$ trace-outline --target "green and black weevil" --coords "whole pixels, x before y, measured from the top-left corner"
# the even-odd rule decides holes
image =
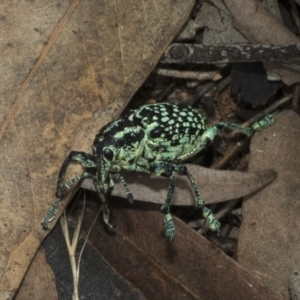
[[[204,217],[212,231],[220,232],[220,224],[209,209],[205,207],[198,188],[194,179],[186,167],[181,162],[193,156],[207,147],[218,133],[225,127],[241,132],[249,136],[255,131],[267,126],[273,122],[273,117],[268,117],[247,128],[233,123],[222,122],[207,128],[206,119],[195,108],[178,104],[161,103],[157,104],[145,105],[136,110],[132,110],[120,118],[105,125],[96,135],[93,145],[93,155],[84,152],[72,151],[65,160],[60,170],[57,185],[56,198],[42,224],[44,228],[48,229],[48,222],[54,218],[57,205],[68,189],[76,182],[84,178],[92,178],[100,201],[105,224],[111,228],[115,227],[109,222],[109,211],[106,198],[114,186],[114,180],[120,180],[124,188],[129,201],[133,202],[133,196],[125,180],[119,172],[124,171],[140,171],[169,177],[170,181],[166,199],[161,209],[165,216],[165,234],[171,242],[174,238],[176,231],[170,210],[171,200],[175,185],[175,174],[187,176],[190,182],[195,199],[196,207],[202,209]],[[70,162],[80,163],[87,170],[83,173],[76,176],[66,183],[63,182],[67,167]]]

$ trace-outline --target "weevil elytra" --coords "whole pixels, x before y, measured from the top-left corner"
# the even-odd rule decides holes
[[[72,151],[65,160],[60,170],[57,185],[56,198],[42,224],[44,228],[48,229],[48,222],[54,218],[57,205],[68,189],[76,182],[84,178],[92,178],[100,201],[105,224],[111,228],[115,227],[109,222],[109,211],[106,198],[113,188],[115,179],[120,180],[124,188],[129,201],[133,202],[133,196],[125,180],[119,172],[124,171],[140,171],[170,177],[169,186],[166,198],[161,210],[165,215],[165,233],[169,240],[173,240],[176,232],[172,216],[170,212],[171,200],[175,185],[175,174],[187,176],[191,184],[197,208],[202,209],[203,215],[212,231],[220,232],[220,224],[209,209],[205,207],[198,188],[194,179],[182,162],[206,148],[207,146],[224,127],[244,133],[249,136],[255,131],[267,126],[273,122],[272,117],[256,123],[251,127],[246,128],[236,124],[227,122],[222,122],[207,128],[205,118],[196,110],[191,107],[177,104],[162,103],[142,106],[138,109],[129,111],[126,115],[105,125],[96,135],[93,145],[93,154],[82,152]],[[80,163],[87,170],[80,175],[76,176],[66,183],[63,182],[67,167],[70,162]]]

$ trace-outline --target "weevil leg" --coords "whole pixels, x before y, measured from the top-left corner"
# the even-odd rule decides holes
[[[186,170],[186,174],[191,184],[196,203],[196,208],[201,208],[204,217],[208,223],[210,230],[218,232],[217,233],[217,235],[220,235],[220,225],[219,221],[216,220],[213,214],[210,209],[207,208],[204,204],[204,202],[200,195],[200,193],[197,185],[194,178],[193,177],[187,169]]]
[[[101,195],[101,197],[98,193],[100,200],[101,198],[101,207],[103,218],[103,220],[106,226],[110,229],[115,229],[116,226],[112,224],[109,222],[110,216],[110,211],[107,204],[106,199],[104,194]]]
[[[236,124],[227,122],[220,122],[222,123],[212,125],[212,126],[205,131],[202,135],[199,140],[199,146],[197,150],[197,152],[199,152],[205,149],[213,140],[218,133],[224,128],[229,128],[233,130],[236,130],[245,134],[248,136],[252,135],[254,131],[254,129],[250,127],[246,128]]]
[[[52,221],[54,219],[56,212],[57,207],[60,201],[63,196],[74,184],[75,183],[83,179],[84,178],[94,178],[94,175],[91,174],[87,172],[85,172],[81,174],[76,176],[60,187],[60,191],[59,195],[61,195],[55,199],[51,205],[50,210],[49,208],[48,212],[41,225],[42,225],[44,229],[48,229],[48,223]]]
[[[84,152],[72,151],[69,155],[64,161],[60,170],[58,178],[57,185],[56,198],[61,198],[62,196],[63,182],[64,178],[68,165],[72,162],[76,162],[80,163],[83,167],[88,168],[96,168],[96,164],[94,156],[90,154]]]
[[[107,202],[106,195],[110,195],[112,190],[113,190],[114,184],[114,183],[111,176],[109,175],[107,178],[108,184],[108,188],[106,192],[105,193],[101,190],[101,186],[99,183],[99,177],[95,176],[94,177],[94,185],[96,189],[98,196],[99,199],[101,203],[101,207],[103,218],[103,220],[106,226],[110,229],[115,229],[113,228],[117,227],[109,222],[110,216],[110,211],[108,207]]]
[[[198,145],[200,145],[196,148],[195,148],[193,152],[189,154],[189,156],[198,153],[207,148],[207,147],[213,140],[218,133],[224,128],[229,128],[233,130],[236,130],[245,134],[248,136],[251,136],[255,130],[251,127],[243,127],[239,125],[233,123],[225,122],[220,122],[222,123],[215,124],[206,130],[204,132],[201,136],[198,141]]]
[[[162,211],[165,215],[165,233],[169,240],[173,240],[176,232],[175,226],[172,217],[170,213],[170,209],[171,199],[174,191],[175,185],[175,175],[176,173],[180,175],[187,176],[190,182],[195,199],[196,203],[196,208],[202,209],[203,215],[208,223],[209,227],[212,231],[216,231],[219,236],[220,232],[220,224],[215,218],[211,211],[206,207],[204,206],[204,202],[201,197],[200,193],[194,178],[184,165],[173,165],[167,162],[158,162],[150,165],[150,169],[151,173],[158,175],[166,174],[170,179],[167,197],[165,202],[161,208]]]
[[[220,225],[219,221],[216,220],[211,210],[204,206],[204,202],[202,198],[201,197],[198,187],[195,180],[189,171],[188,171],[186,166],[182,165],[178,165],[174,168],[179,175],[183,175],[187,176],[190,182],[195,199],[196,203],[196,208],[198,208],[202,209],[203,215],[206,220],[208,223],[210,230],[215,231],[216,231],[219,236],[220,234]]]
[[[216,231],[219,236],[220,232],[220,224],[215,218],[211,211],[206,207],[204,206],[204,202],[201,197],[200,193],[194,178],[184,165],[173,165],[169,163],[165,162],[159,162],[150,164],[150,172],[159,175],[166,174],[170,179],[169,187],[167,197],[165,202],[161,208],[162,211],[165,215],[165,222],[166,236],[170,239],[168,240],[173,240],[176,232],[174,223],[172,217],[170,213],[170,209],[171,199],[174,191],[175,185],[175,173],[180,175],[187,176],[190,182],[195,199],[196,203],[196,208],[201,208],[203,213],[204,217],[208,223],[209,227],[212,231]]]
[[[123,186],[125,190],[126,196],[129,202],[132,203],[133,203],[134,198],[132,192],[131,194],[130,188],[129,188],[127,183],[124,178],[121,174],[113,174],[112,177],[115,178],[120,181]]]
[[[176,233],[176,229],[175,227],[173,218],[171,214],[170,213],[166,213],[164,218],[165,226],[165,234],[168,239],[170,242],[173,241]]]
[[[174,238],[176,233],[176,229],[174,223],[173,218],[170,212],[170,207],[172,198],[174,191],[176,178],[175,176],[175,172],[173,171],[169,178],[169,185],[166,199],[164,203],[161,208],[161,210],[165,215],[164,222],[165,220],[165,234],[169,241],[173,241]]]
[[[172,197],[174,192],[175,184],[175,180],[176,180],[174,167],[173,165],[166,162],[159,162],[155,163],[150,164],[150,172],[156,175],[160,175],[164,174],[169,177],[170,180],[166,199],[164,203],[161,208],[162,214],[163,212],[165,216],[164,220],[165,224],[165,234],[169,241],[173,241],[176,233],[176,229],[174,223],[173,218],[170,212],[170,208]]]
[[[169,177],[169,185],[166,199],[164,203],[161,208],[161,211],[165,214],[170,213],[170,209],[171,201],[174,191],[176,178],[175,176],[175,172],[173,171]]]
[[[207,146],[214,138],[223,128],[227,128],[238,131],[247,135],[247,136],[251,136],[254,132],[262,129],[269,126],[274,123],[274,119],[273,114],[269,114],[262,119],[256,122],[251,126],[249,127],[244,127],[237,124],[232,123],[228,122],[221,122],[217,124],[215,124],[206,130],[202,135],[199,141],[200,146],[199,147],[197,151],[199,152],[207,147]]]
[[[264,118],[254,123],[251,127],[256,131],[262,130],[264,128],[268,127],[274,123],[275,122],[274,115],[278,113],[276,111],[275,113],[266,115]]]
[[[229,129],[238,131],[248,136],[250,136],[254,133],[254,129],[251,127],[244,127],[240,125],[234,123],[226,122],[221,122],[219,123],[214,125],[210,128],[214,128],[215,127],[214,131],[219,132],[224,128],[229,128]]]
[[[210,128],[212,128],[215,126],[216,126],[217,131],[219,131],[223,128],[225,127],[229,128],[233,130],[236,130],[247,135],[247,136],[251,136],[255,131],[258,131],[271,125],[275,122],[274,115],[278,112],[274,112],[276,113],[266,115],[265,117],[251,125],[250,127],[244,127],[237,124],[226,122],[222,122],[218,124],[214,125]]]

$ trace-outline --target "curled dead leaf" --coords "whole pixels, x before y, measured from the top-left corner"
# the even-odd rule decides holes
[[[210,204],[239,198],[253,193],[264,187],[275,179],[277,175],[275,171],[269,170],[254,172],[224,171],[209,169],[195,165],[187,164],[188,169],[194,177],[200,190],[201,195],[206,204]],[[151,175],[146,173],[136,172],[129,172],[123,174],[135,199],[148,202],[159,203],[163,203],[166,197],[169,182],[168,178]],[[195,205],[195,201],[192,192],[189,181],[185,176],[178,176],[176,181],[175,190],[172,200],[172,205]],[[116,183],[113,192],[113,196],[125,197],[124,187],[119,183]],[[82,184],[83,188],[94,190],[94,186],[91,180],[87,179]]]

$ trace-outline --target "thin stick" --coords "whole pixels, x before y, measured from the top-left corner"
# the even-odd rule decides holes
[[[220,79],[221,77],[220,72],[215,71],[207,72],[184,71],[183,71],[167,69],[157,69],[156,68],[155,73],[162,76],[174,77],[176,78],[189,79],[202,81],[205,80],[213,80],[215,81]]]
[[[300,87],[299,83],[296,83],[294,89],[293,96],[292,107],[294,111],[298,111],[297,110],[299,106],[299,99],[300,91]]]

